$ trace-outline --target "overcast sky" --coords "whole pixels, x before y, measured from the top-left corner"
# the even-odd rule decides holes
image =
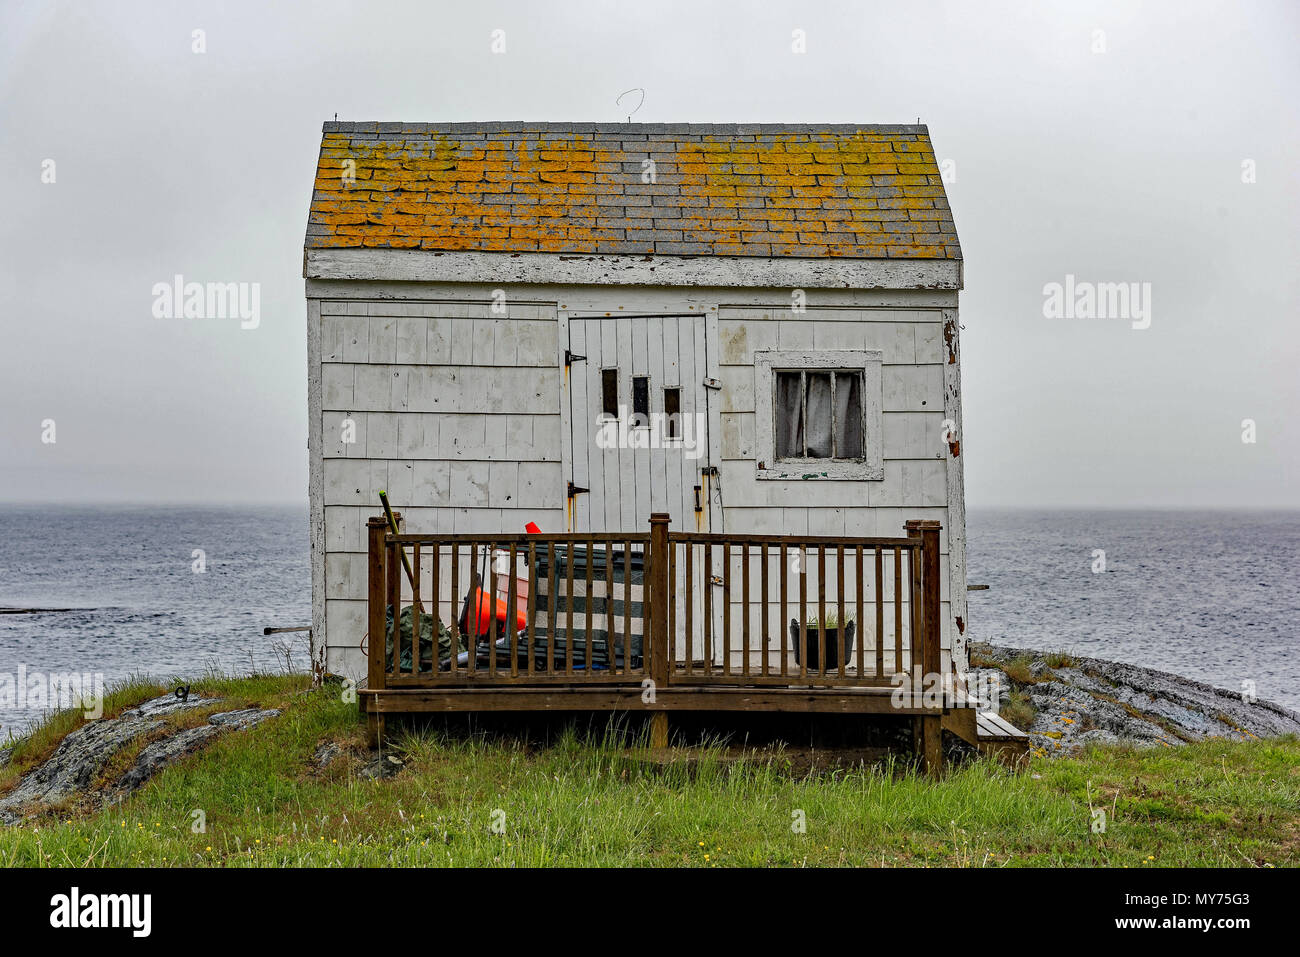
[[[1300,3],[1040,3],[641,3],[45,2],[6,0],[0,8],[0,322],[0,501],[307,501],[305,314],[301,249],[322,120],[623,120],[620,92],[646,88],[636,121],[929,123],[937,157],[957,173],[948,190],[966,261],[961,304],[968,505],[1300,506],[1300,268]],[[178,274],[191,280],[260,283],[261,325],[246,331],[235,321],[154,319],[152,287]],[[1079,281],[1151,283],[1150,328],[1123,320],[1045,318],[1043,287],[1072,275]],[[491,32],[505,30],[506,53],[491,53]],[[1254,419],[1257,442],[1242,443],[1242,420]],[[791,52],[793,30],[804,30],[807,53]],[[55,420],[55,443],[42,443],[43,421]],[[207,51],[191,50],[201,28]],[[1242,182],[1247,159],[1257,181]]]

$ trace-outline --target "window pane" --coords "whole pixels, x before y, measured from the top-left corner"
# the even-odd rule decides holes
[[[666,437],[672,439],[680,438],[681,434],[679,425],[680,419],[680,388],[664,388],[664,412],[666,420]]]
[[[602,410],[604,414],[614,417],[619,416],[618,402],[617,369],[603,369],[602,374]]]
[[[633,415],[642,417],[635,422],[636,425],[647,425],[649,414],[649,377],[637,376],[632,379]]]
[[[836,453],[838,458],[861,458],[863,454],[863,442],[861,396],[861,375],[857,373],[843,372],[836,375]]]
[[[801,382],[800,372],[778,372],[776,376],[776,406],[775,415],[776,437],[776,453],[778,459],[804,457],[800,386]]]
[[[806,374],[807,388],[806,406],[807,454],[809,458],[829,458],[832,454],[831,434],[832,426],[831,389],[831,373],[810,372]]]

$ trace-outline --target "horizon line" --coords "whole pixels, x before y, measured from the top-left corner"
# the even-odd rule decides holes
[[[1087,503],[973,504],[966,502],[966,511],[989,510],[1026,511],[1045,510],[1068,511],[1131,511],[1138,510],[1161,511],[1224,511],[1231,512],[1300,511],[1300,504],[1162,504],[1140,503],[1104,504]],[[305,500],[269,499],[247,500],[178,500],[156,501],[143,499],[77,500],[42,501],[38,500],[0,499],[0,507],[47,508],[69,507],[84,508],[136,507],[175,508],[298,507],[307,508],[310,504]],[[424,506],[408,503],[407,508],[461,508],[454,505],[434,505]]]

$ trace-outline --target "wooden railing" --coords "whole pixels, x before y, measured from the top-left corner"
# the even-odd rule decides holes
[[[909,522],[907,538],[881,538],[682,533],[668,532],[669,516],[656,514],[645,534],[391,534],[383,518],[369,520],[368,688],[570,684],[706,684],[800,686],[887,685],[897,672],[940,673],[939,522]]]
[[[925,666],[923,634],[919,628],[921,568],[924,546],[922,529],[910,538],[881,538],[673,533],[669,535],[670,633],[681,636],[674,643],[672,664],[681,677],[715,683],[786,685],[816,679],[816,684],[888,684],[895,673]]]

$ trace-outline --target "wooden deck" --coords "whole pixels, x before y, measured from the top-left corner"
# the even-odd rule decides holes
[[[932,772],[942,766],[941,729],[944,715],[972,709],[959,682],[941,670],[939,522],[909,521],[907,538],[878,538],[670,533],[668,515],[654,515],[648,532],[637,534],[465,535],[394,535],[383,518],[370,519],[368,672],[358,699],[376,741],[387,715],[437,712],[606,711],[650,714],[652,746],[667,746],[669,713],[764,711],[906,717],[914,722],[918,755]]]

